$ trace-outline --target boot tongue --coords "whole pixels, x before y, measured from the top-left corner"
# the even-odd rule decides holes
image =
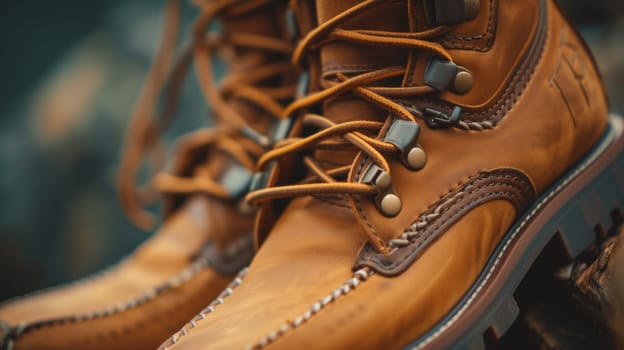
[[[325,45],[321,49],[321,64],[324,72],[364,72],[394,64],[404,64],[407,53],[406,49],[355,44],[342,41],[336,41]],[[389,2],[377,5],[338,26],[340,29],[355,30],[373,30],[399,32],[407,32],[409,27],[405,4],[398,2]],[[361,2],[360,0],[317,0],[317,17],[319,24],[326,22],[337,15]]]
[[[280,39],[285,38],[284,21],[285,4],[271,2],[259,8],[251,10],[242,8],[245,4],[240,5],[221,14],[219,18],[222,31],[226,36],[249,35]],[[226,153],[212,150],[206,153],[200,149],[197,153],[181,154],[176,161],[175,173],[185,176],[207,177],[222,182],[227,179],[233,166],[241,167],[236,160]],[[222,51],[217,53],[223,63],[226,74],[223,79],[227,79],[229,74],[236,76],[243,76],[254,73],[260,67],[268,64],[283,62],[289,64],[289,58],[284,54],[269,52],[261,49],[238,46],[234,47],[227,45]],[[267,136],[274,120],[269,113],[245,99],[231,95],[225,97],[226,103],[244,119],[251,128]],[[291,77],[272,77],[266,81],[260,82],[257,86],[276,87],[290,83]],[[221,211],[232,211],[238,203],[234,201],[225,201],[211,200],[219,205],[225,207]],[[241,134],[233,136],[235,142],[239,142],[246,137]],[[230,224],[226,221],[222,225],[236,227],[237,223]]]
[[[283,26],[285,6],[277,6],[273,3],[241,14],[236,11],[240,11],[240,6],[224,13],[220,20],[223,27],[223,32],[230,36],[243,35],[250,35],[281,39],[285,37]],[[264,51],[254,48],[237,47],[219,53],[226,66],[226,71],[237,76],[256,73],[257,67],[281,61],[287,63],[290,61],[286,55]],[[253,129],[264,135],[268,136],[274,120],[269,113],[244,99],[233,96],[227,96],[226,101],[249,125]],[[210,153],[206,161],[209,176],[216,179],[227,175],[228,166],[236,162],[228,156],[221,153]],[[271,78],[270,81],[262,82],[258,85],[270,87],[276,87],[288,82],[278,78]],[[246,136],[240,135],[234,138],[243,138]]]
[[[367,72],[392,65],[405,65],[408,53],[405,49],[358,44],[342,41],[334,41],[322,46],[320,50],[320,58],[322,71],[325,76],[340,72],[349,75]],[[371,30],[401,32],[408,32],[409,24],[404,3],[388,2],[376,6],[363,12],[338,26],[339,29],[354,30]],[[338,98],[326,101],[323,106],[323,115],[336,123],[355,120],[375,120],[382,121],[387,117],[387,113],[370,103],[352,94],[347,94]],[[317,21],[321,24],[361,2],[360,0],[317,0]],[[319,160],[341,165],[352,163],[355,152],[333,152],[317,151],[316,156]]]
[[[248,12],[242,15],[237,13],[233,10],[225,13],[222,22],[224,28],[223,32],[229,35],[255,35],[272,38],[280,39],[284,37],[284,31],[281,25],[284,20],[278,16],[284,16],[282,9],[277,9],[276,6],[264,6],[264,7]],[[259,50],[239,47],[232,51],[226,53],[223,58],[227,66],[227,70],[235,74],[239,74],[252,73],[259,65],[263,65],[279,59],[287,62],[286,57],[277,57],[277,54],[272,54]],[[244,100],[234,98],[230,98],[228,101],[235,110],[254,128],[262,132],[266,132],[272,120],[265,111],[251,105]],[[281,82],[271,82],[275,85]]]

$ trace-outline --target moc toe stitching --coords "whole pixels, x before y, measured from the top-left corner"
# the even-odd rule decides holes
[[[255,344],[246,346],[245,348],[254,349],[261,349],[281,338],[285,335],[289,334],[288,330],[295,330],[300,328],[326,307],[342,296],[346,296],[350,292],[354,290],[361,284],[368,280],[369,277],[375,272],[368,268],[361,268],[353,273],[353,276],[331,292],[314,303],[310,306],[301,314],[292,321],[287,321],[276,330],[268,332],[267,335],[258,340]]]
[[[164,342],[159,349],[169,349],[176,344],[183,337],[189,334],[193,329],[197,327],[198,322],[205,319],[207,315],[213,313],[219,305],[223,304],[227,298],[235,292],[235,289],[241,285],[247,273],[248,269],[247,267],[241,270],[228,286],[224,289],[222,293],[197,315],[177,332],[175,333]]]
[[[503,257],[506,253],[506,251],[510,244],[522,229],[544,205],[580,174],[597,159],[601,152],[596,152],[584,162],[571,174],[566,178],[540,201],[534,205],[534,208],[528,213],[525,216],[511,235],[507,240],[498,254],[489,270],[479,285],[453,317],[439,327],[437,331],[422,341],[414,350],[421,349],[438,337],[448,328],[458,320],[479,294],[491,277],[497,266],[501,262]]]
[[[2,332],[0,335],[0,345],[7,346],[9,340],[13,342],[20,336],[39,329],[56,327],[68,324],[75,324],[98,320],[119,315],[137,308],[153,300],[157,297],[172,291],[190,281],[207,268],[211,264],[196,262],[171,277],[166,281],[150,289],[139,296],[125,301],[121,303],[96,310],[75,315],[58,317],[21,324],[16,327],[12,327],[4,322],[0,321],[0,329]],[[75,286],[93,280],[102,276],[105,272],[101,272],[76,282],[63,286],[49,288],[48,290],[59,290],[71,286]],[[38,292],[19,298],[22,299],[40,294],[42,292]],[[142,322],[137,322],[129,326],[135,327]]]

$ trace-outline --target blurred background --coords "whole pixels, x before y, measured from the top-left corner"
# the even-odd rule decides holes
[[[162,1],[144,0],[58,0],[53,2],[30,0],[6,0],[0,10],[0,150],[0,301],[29,291],[79,278],[109,265],[128,254],[149,235],[131,226],[118,204],[115,183],[116,172],[127,121],[160,38]],[[624,12],[624,3],[620,0],[561,0],[562,5],[594,51],[610,92],[612,110],[624,113]],[[190,78],[187,83],[179,116],[164,137],[170,144],[179,135],[210,121],[209,111]],[[194,16],[194,9],[189,6],[183,10],[186,28]]]

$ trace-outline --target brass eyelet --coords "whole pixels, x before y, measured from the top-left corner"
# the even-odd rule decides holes
[[[472,88],[474,83],[474,77],[469,71],[461,68],[454,78],[452,89],[454,93],[461,94],[465,94],[469,92]]]
[[[402,202],[400,198],[395,192],[389,192],[379,197],[378,208],[383,215],[387,217],[393,217],[399,214],[402,208]]]
[[[413,147],[408,151],[406,158],[406,163],[410,169],[414,170],[418,170],[422,169],[425,165],[426,161],[426,153],[422,148],[418,147]]]

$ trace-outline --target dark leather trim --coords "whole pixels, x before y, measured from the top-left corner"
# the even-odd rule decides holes
[[[368,266],[384,276],[394,276],[403,272],[423,253],[425,249],[475,207],[487,202],[500,199],[507,200],[513,204],[517,211],[518,215],[527,210],[536,197],[533,184],[525,174],[515,169],[499,169],[487,172],[482,172],[472,177],[458,188],[448,193],[422,213],[416,221],[407,228],[404,234],[411,237],[409,245],[400,248],[396,248],[387,254],[378,253],[368,242],[363,248],[356,262],[356,269]]]
[[[176,288],[178,284],[186,282],[184,279],[194,278],[197,273],[206,268],[212,268],[223,276],[231,276],[237,274],[240,270],[248,265],[255,253],[252,233],[249,233],[230,243],[223,252],[219,252],[213,242],[209,241],[205,246],[193,259],[192,263],[198,266],[189,266],[166,282],[155,287],[149,292],[128,301],[121,307],[113,306],[88,313],[41,320],[30,323],[23,323],[16,327],[12,327],[0,320],[0,350],[11,350],[14,342],[22,335],[37,329],[62,325],[68,323],[79,323],[117,315],[125,311],[139,307],[159,296]],[[44,290],[9,300],[10,302],[43,293],[47,291],[60,289],[71,285],[66,285]],[[72,285],[83,282],[79,281]]]
[[[463,36],[448,34],[445,36],[441,43],[446,49],[453,49],[470,50],[484,52],[488,51],[491,47],[495,38],[498,24],[499,0],[491,0],[489,4],[488,15],[488,24],[485,32],[477,35]]]
[[[524,91],[543,53],[548,31],[548,7],[545,0],[541,0],[539,8],[539,16],[536,33],[531,40],[531,45],[525,54],[510,80],[505,83],[506,87],[504,91],[496,98],[492,104],[478,110],[471,110],[462,106],[464,109],[461,118],[462,121],[479,123],[483,122],[487,122],[494,126],[498,124],[505,117],[515,104]],[[432,108],[450,115],[455,106],[444,101],[431,99],[425,99],[417,101],[411,101],[405,100],[401,102],[406,108],[422,110],[426,108]]]

